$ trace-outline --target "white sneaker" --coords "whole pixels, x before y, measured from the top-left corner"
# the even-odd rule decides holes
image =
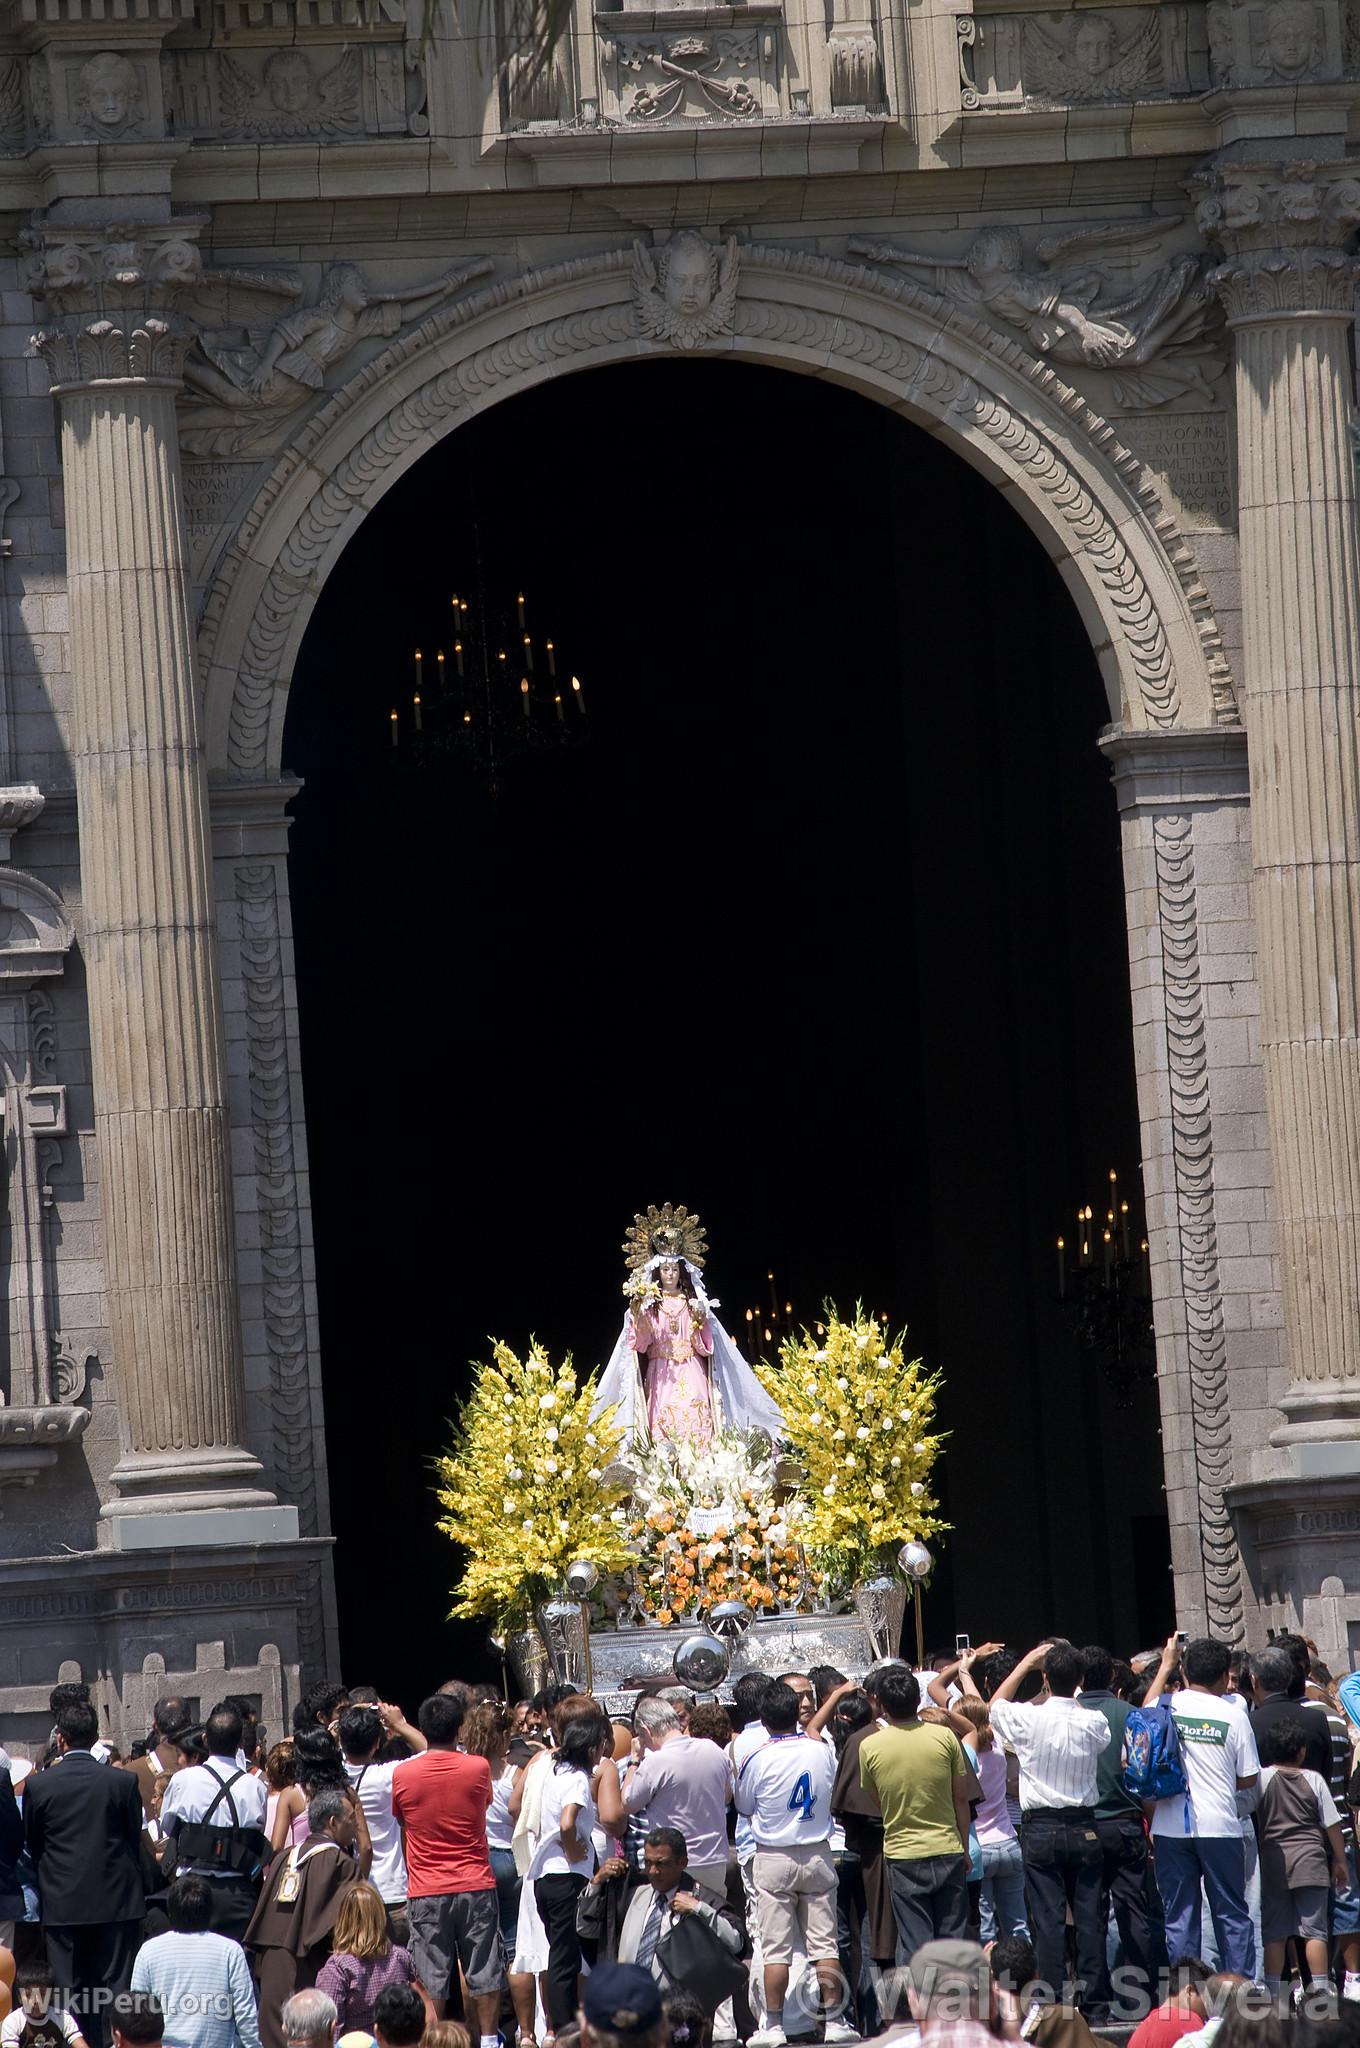
[[[1341,1994],[1343,2000],[1352,2001],[1360,2001],[1360,1975],[1347,1972],[1344,1978]]]
[[[748,2037],[747,2048],[787,2048],[787,2036],[782,2026],[772,2026],[767,2024]]]
[[[856,2029],[843,2020],[831,2019],[826,2022],[823,2037],[825,2044],[845,2044],[859,2042],[861,2038]]]

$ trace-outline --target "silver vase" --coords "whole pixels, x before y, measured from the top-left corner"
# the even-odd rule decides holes
[[[589,1691],[591,1682],[588,1613],[585,1604],[559,1597],[535,1608],[535,1616],[546,1651],[552,1678],[555,1682],[572,1685],[581,1691]]]
[[[505,1652],[521,1696],[529,1700],[547,1685],[549,1678],[549,1662],[544,1643],[538,1629],[532,1628],[507,1634]]]
[[[854,1587],[855,1604],[866,1635],[873,1662],[895,1657],[899,1654],[906,1609],[907,1588],[901,1581],[882,1572]]]

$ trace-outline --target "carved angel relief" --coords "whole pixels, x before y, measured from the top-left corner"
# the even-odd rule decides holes
[[[1132,100],[1164,90],[1161,24],[1156,12],[1150,9],[1145,20],[1122,39],[1114,22],[1107,15],[1092,13],[1026,18],[1022,32],[1023,76],[1026,98],[1063,104],[1106,99]]]
[[[255,140],[318,139],[361,134],[364,130],[361,60],[358,48],[348,48],[336,63],[319,72],[307,51],[297,47],[275,51],[265,59],[257,78],[237,57],[223,52],[220,58],[219,86],[222,106],[222,133],[227,137]]]
[[[986,228],[974,238],[962,259],[918,255],[881,242],[852,239],[850,253],[920,274],[920,282],[969,311],[1019,335],[1034,353],[1055,363],[1110,373],[1117,402],[1130,407],[1155,406],[1189,394],[1209,402],[1224,360],[1219,303],[1205,281],[1205,258],[1187,253],[1175,256],[1138,281],[1135,274],[1175,220],[1104,225],[1038,241],[1035,249],[1039,268],[1027,268],[1020,232],[1009,227]],[[1067,267],[1085,257],[1086,268]]]
[[[641,334],[683,349],[695,348],[733,331],[740,259],[736,237],[729,237],[721,253],[694,230],[681,230],[654,256],[642,243],[635,243],[632,276],[636,321]]]
[[[230,455],[267,436],[275,423],[309,402],[324,386],[328,371],[365,338],[393,335],[418,312],[493,269],[491,259],[479,256],[460,261],[428,286],[384,293],[369,288],[358,266],[344,262],[326,268],[315,304],[305,305],[298,275],[206,271],[192,303],[182,306],[203,330],[185,362],[182,445],[196,454]]]
[[[1271,0],[1265,5],[1241,5],[1232,0],[1211,0],[1206,12],[1214,82],[1227,86],[1246,86],[1275,83],[1291,84],[1338,75],[1344,55],[1328,31],[1332,13],[1314,0]]]

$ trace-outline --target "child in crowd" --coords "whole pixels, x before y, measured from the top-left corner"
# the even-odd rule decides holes
[[[337,2038],[354,2031],[373,2031],[373,2011],[379,1993],[393,1982],[415,1986],[425,2000],[428,2018],[434,2019],[434,2010],[419,1983],[409,1950],[389,1939],[386,1907],[373,1885],[358,1881],[346,1891],[336,1916],[331,1951],[317,1978],[317,1987],[333,1998],[338,2011]]]
[[[1289,1939],[1301,1942],[1309,1977],[1324,1982],[1328,1976],[1329,1882],[1341,1891],[1348,1883],[1339,1810],[1325,1781],[1316,1771],[1304,1768],[1308,1730],[1293,1716],[1277,1719],[1263,1732],[1261,1794],[1256,1819],[1260,1841],[1261,1905],[1265,1981],[1269,1989],[1278,1989]]]
[[[0,2048],[88,2048],[77,2023],[70,2013],[53,2003],[54,1979],[52,1972],[45,1962],[32,1961],[23,1967],[18,1978],[18,2002],[0,2025]]]

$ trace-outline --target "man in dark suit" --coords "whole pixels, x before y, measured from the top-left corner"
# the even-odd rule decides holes
[[[57,1986],[70,1994],[69,2006],[91,2044],[108,2043],[110,1997],[129,1988],[145,1901],[139,1854],[142,1820],[141,1794],[134,1774],[98,1762],[90,1752],[98,1737],[97,1713],[90,1704],[72,1703],[59,1712],[56,1729],[58,1758],[48,1769],[31,1774],[24,1789],[25,1842],[35,1867],[48,1956]]]

